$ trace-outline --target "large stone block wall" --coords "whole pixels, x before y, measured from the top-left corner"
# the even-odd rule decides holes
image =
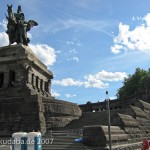
[[[79,119],[79,117],[80,117],[82,113],[78,105],[64,101],[60,100],[45,98],[43,98],[43,102],[45,107],[45,114],[47,129],[51,129],[56,128],[63,127],[65,126],[73,120],[75,119]]]
[[[10,98],[0,98],[0,104],[1,102],[0,109],[0,135],[9,134],[7,135],[14,133],[12,132],[26,131],[30,131],[34,130],[38,131],[39,130],[44,134],[46,131],[46,125],[44,115],[44,107],[42,107],[42,98],[41,100],[40,96],[34,95],[36,96],[27,96],[26,94],[26,97]]]
[[[98,112],[88,112],[82,113],[82,117],[81,115],[80,119],[74,120],[69,124],[64,128],[71,129],[79,129],[84,127],[82,126],[98,125],[106,125],[108,124],[107,115],[107,111],[100,111]],[[110,111],[111,117],[115,114],[118,113],[124,113],[125,110],[121,109],[123,110],[120,109],[118,110],[112,110]]]

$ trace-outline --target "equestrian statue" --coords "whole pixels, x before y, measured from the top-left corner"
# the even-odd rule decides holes
[[[6,18],[8,21],[6,34],[7,33],[9,37],[9,45],[10,45],[16,42],[17,44],[21,43],[25,45],[29,45],[27,44],[31,41],[30,40],[27,36],[27,32],[31,30],[30,29],[34,26],[36,26],[39,24],[33,20],[25,21],[25,18],[24,13],[23,13],[20,5],[18,6],[17,13],[13,13],[12,5],[7,5],[8,9],[7,11],[8,13],[8,17],[6,14]]]

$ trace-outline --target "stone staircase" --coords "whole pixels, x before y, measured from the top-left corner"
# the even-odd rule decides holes
[[[75,140],[76,139],[80,137],[79,135],[71,133],[67,133],[69,132],[66,130],[62,131],[55,131],[49,132],[49,133],[45,135],[44,139],[50,139],[51,143],[42,145],[42,150],[91,150],[91,149],[85,146],[81,143],[76,143]]]
[[[81,136],[73,133],[68,133],[67,129],[66,131],[54,131],[50,132],[43,137],[42,141],[47,140],[48,140],[48,143],[42,145],[42,150],[91,150],[91,149],[85,146],[81,143],[76,143],[75,140],[76,139],[80,137]],[[0,145],[0,150],[11,150],[9,145]]]
[[[68,124],[68,125],[63,128],[64,129],[79,129],[85,127],[83,126],[98,125],[107,125],[107,111],[102,111],[98,112],[89,112],[83,113],[81,117],[78,119],[74,120]],[[119,113],[123,113],[126,111],[123,109],[121,110],[111,110],[111,118],[114,114]]]

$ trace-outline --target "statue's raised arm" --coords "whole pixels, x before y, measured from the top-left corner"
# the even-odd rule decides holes
[[[8,19],[7,29],[6,33],[8,34],[9,38],[9,43],[10,45],[14,43],[15,41],[17,44],[21,43],[25,45],[29,45],[28,44],[30,41],[28,37],[27,38],[27,33],[33,26],[37,26],[39,24],[33,20],[25,21],[25,16],[20,5],[18,6],[17,13],[13,13],[12,5],[7,5],[8,9],[7,11],[8,13],[8,17],[6,14],[7,21]]]

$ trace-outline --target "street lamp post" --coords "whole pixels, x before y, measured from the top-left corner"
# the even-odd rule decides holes
[[[108,127],[109,141],[109,150],[112,150],[111,135],[111,130],[110,125],[111,127],[110,116],[110,109],[109,100],[110,102],[109,98],[108,91],[106,91],[106,101],[107,105],[106,103],[107,107],[107,113],[108,123]]]

